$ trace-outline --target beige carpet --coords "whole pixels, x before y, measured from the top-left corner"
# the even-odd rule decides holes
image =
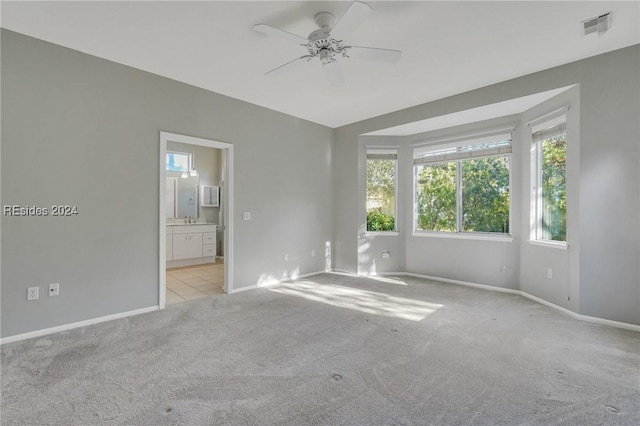
[[[220,295],[173,305],[161,311],[2,346],[2,425],[45,424],[76,425],[283,425],[410,425],[640,425],[640,333],[581,322],[518,296],[416,279],[380,280],[325,274],[310,279],[232,295]]]

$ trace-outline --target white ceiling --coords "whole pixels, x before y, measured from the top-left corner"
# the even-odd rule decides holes
[[[259,1],[144,2],[14,2],[2,1],[2,27],[94,55],[331,127],[336,127],[456,94],[612,50],[640,43],[640,1],[534,2],[492,2],[370,1],[374,13],[346,39],[347,44],[403,50],[402,60],[394,64],[345,59],[340,63],[347,83],[341,87],[333,87],[325,80],[319,62],[302,63],[300,67],[265,77],[264,72],[306,53],[305,48],[252,31],[253,24],[264,23],[304,36],[317,28],[312,18],[317,12],[328,11],[339,17],[350,2]],[[602,36],[581,34],[580,21],[613,11],[612,27]]]

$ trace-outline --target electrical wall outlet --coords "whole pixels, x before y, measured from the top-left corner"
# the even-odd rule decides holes
[[[49,296],[58,296],[59,294],[59,283],[51,283],[53,284],[49,284],[48,288],[49,292],[48,291]]]
[[[287,261],[289,260],[289,255],[287,254],[284,255],[284,260]]]
[[[553,272],[552,268],[548,268],[547,271],[547,278],[551,279],[552,277],[553,279]]]
[[[32,287],[28,288],[27,296],[27,300],[29,301],[38,299],[39,297],[39,287]]]
[[[313,248],[311,251],[311,255],[313,258],[316,254],[316,252]]]

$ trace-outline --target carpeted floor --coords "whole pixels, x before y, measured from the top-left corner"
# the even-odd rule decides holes
[[[640,333],[577,321],[519,296],[410,278],[377,280],[326,273],[306,280],[228,296],[221,295],[173,305],[161,311],[2,346],[2,425],[45,424],[72,425],[225,425],[406,425],[640,425]]]

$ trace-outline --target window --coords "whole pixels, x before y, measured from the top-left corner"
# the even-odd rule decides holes
[[[566,114],[538,125],[532,125],[532,156],[531,160],[532,170],[532,239],[545,241],[566,242],[566,149],[567,145],[566,128]]]
[[[367,151],[366,165],[366,194],[367,232],[396,231],[396,187],[397,165],[397,151],[393,150],[384,149],[370,150]]]
[[[479,139],[462,141],[447,146],[415,148],[414,153],[415,222],[414,226],[416,232],[424,231],[509,234],[510,200],[510,168],[511,134],[501,134]]]
[[[183,172],[190,172],[191,154],[187,153],[175,152],[168,151],[166,155],[166,170],[170,171]]]

